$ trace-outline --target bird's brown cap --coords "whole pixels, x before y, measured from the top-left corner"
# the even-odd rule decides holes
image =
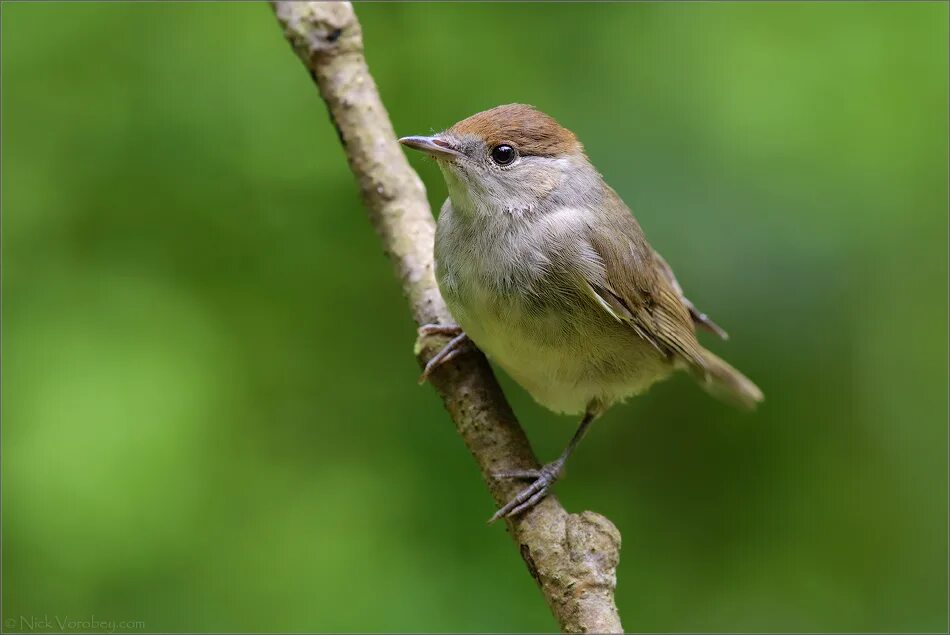
[[[582,146],[573,133],[559,124],[555,119],[531,106],[523,104],[506,104],[473,115],[457,123],[447,131],[458,137],[473,135],[484,139],[490,147],[508,143],[512,145],[523,155],[551,156],[583,153]]]

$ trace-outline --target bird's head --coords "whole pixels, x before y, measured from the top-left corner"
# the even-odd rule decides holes
[[[528,105],[508,104],[478,113],[459,122],[443,132],[430,136],[412,136],[399,139],[403,145],[426,153],[435,158],[444,176],[454,205],[462,211],[493,213],[502,210],[512,211],[542,208],[547,203],[555,203],[564,194],[583,187],[593,171],[576,136],[551,117]]]

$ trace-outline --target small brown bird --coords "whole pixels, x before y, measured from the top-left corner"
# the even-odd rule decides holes
[[[528,105],[508,104],[475,114],[437,135],[405,137],[399,142],[436,158],[450,193],[439,214],[434,250],[439,288],[458,325],[426,325],[419,333],[455,336],[427,365],[421,379],[466,350],[469,338],[541,404],[556,412],[584,415],[564,453],[540,469],[495,474],[496,478],[529,478],[533,482],[495,513],[489,522],[527,510],[544,497],[592,422],[612,405],[641,392],[678,369],[687,370],[710,394],[751,410],[764,396],[754,383],[696,341],[696,325],[727,339],[725,333],[685,297],[668,263],[652,248],[626,205],[592,165],[575,135],[549,116]]]

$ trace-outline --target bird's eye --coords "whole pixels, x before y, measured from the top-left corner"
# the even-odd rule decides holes
[[[503,166],[511,164],[517,156],[517,154],[514,148],[508,145],[503,144],[492,149],[490,155],[492,160],[498,165]]]

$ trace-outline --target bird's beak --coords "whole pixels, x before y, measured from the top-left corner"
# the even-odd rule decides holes
[[[462,153],[456,148],[455,144],[437,135],[428,137],[424,136],[411,136],[400,138],[399,141],[402,145],[427,153],[435,158],[452,159],[462,156]]]

